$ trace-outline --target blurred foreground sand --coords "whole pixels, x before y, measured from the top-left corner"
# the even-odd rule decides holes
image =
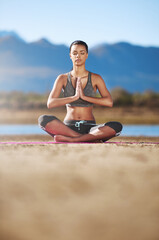
[[[132,145],[126,144],[122,145],[110,144],[55,144],[51,145],[6,145],[0,146],[0,239],[3,240],[159,240],[159,181],[159,145],[137,144]]]

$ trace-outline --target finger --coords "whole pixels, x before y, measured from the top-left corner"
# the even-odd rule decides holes
[[[81,82],[81,78],[79,76],[77,79],[77,82]]]
[[[81,82],[78,81],[76,87],[79,88],[81,87]]]
[[[81,78],[78,82],[78,83],[81,88],[82,85]]]

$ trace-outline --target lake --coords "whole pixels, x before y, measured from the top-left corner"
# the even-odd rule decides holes
[[[0,127],[0,135],[20,135],[39,134],[47,134],[41,129],[40,129],[38,125],[30,124],[29,125],[17,124],[13,125],[1,124]],[[123,129],[121,136],[154,136],[158,137],[159,135],[159,125],[125,125],[124,124]]]

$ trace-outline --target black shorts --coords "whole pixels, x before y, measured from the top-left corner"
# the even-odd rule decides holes
[[[66,120],[68,121],[64,121],[64,124],[73,130],[81,134],[84,134],[89,133],[91,128],[95,126],[96,126],[96,122],[94,121],[89,121],[79,120],[81,121],[73,120]]]
[[[68,121],[64,121],[64,124],[73,130],[81,134],[86,134],[91,132],[94,130],[100,128],[98,127],[108,126],[116,131],[116,136],[120,135],[120,134],[122,130],[122,125],[120,122],[112,121],[102,124],[97,125],[95,121],[77,120],[66,120]],[[60,120],[54,116],[50,115],[43,115],[38,118],[39,125],[44,131],[46,131],[45,127],[47,123],[48,123],[54,120]],[[53,134],[48,133],[51,135]]]
[[[78,121],[74,120],[66,120],[68,121],[64,121],[64,124],[73,130],[81,134],[86,134],[92,132],[94,130],[104,126],[108,126],[115,130],[116,132],[116,136],[120,135],[121,131],[122,131],[122,127],[121,123],[114,121],[112,121],[102,124],[97,125],[95,121],[88,121],[82,120]]]

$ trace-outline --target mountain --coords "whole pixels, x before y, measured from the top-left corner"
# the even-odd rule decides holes
[[[159,91],[159,48],[155,47],[145,47],[133,45],[124,42],[120,42],[115,44],[103,44],[98,46],[91,49],[92,60],[98,63],[94,68],[103,75],[110,85],[111,88],[116,86],[120,86],[131,92],[138,91],[140,92],[149,89]],[[93,61],[90,63],[93,64]]]
[[[5,31],[0,31],[0,37],[5,37],[12,36],[22,41],[24,41],[16,32],[12,31],[7,31],[3,30]]]
[[[15,90],[27,92],[32,91],[41,93],[50,91],[55,80],[58,75],[65,72],[70,72],[72,65],[69,55],[69,48],[65,45],[60,45],[54,44],[43,38],[34,42],[28,43],[13,34],[3,35],[0,31],[0,91],[8,91]],[[120,42],[113,44],[102,44],[95,46],[89,50],[89,56],[86,63],[86,68],[90,71],[100,74],[104,79],[109,90],[110,89],[121,86],[120,87],[132,92],[136,91],[141,92],[148,90],[159,91],[159,47],[145,47],[133,45],[125,42]]]

